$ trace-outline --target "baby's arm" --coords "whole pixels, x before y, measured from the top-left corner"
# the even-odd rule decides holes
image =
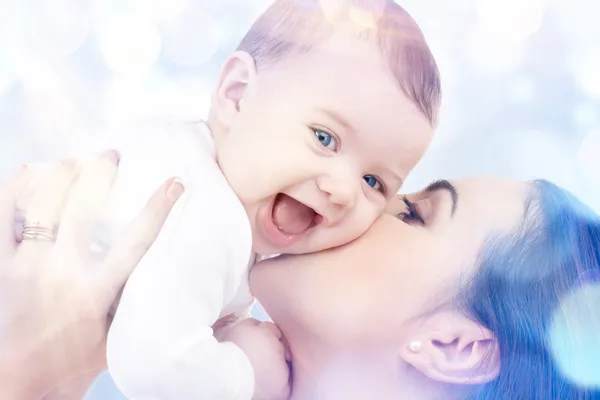
[[[166,257],[158,257],[154,254],[139,265],[127,284],[109,334],[107,359],[110,373],[124,396],[135,399],[175,400],[180,399],[250,399],[253,393],[254,379],[253,371],[248,359],[239,347],[231,343],[217,343],[210,325],[217,317],[223,291],[223,282],[216,276],[203,276],[204,283],[174,272],[180,265],[175,264]],[[190,286],[197,283],[195,289]]]
[[[292,357],[284,344],[285,339],[277,326],[270,322],[261,322],[252,318],[248,318],[215,331],[215,336],[221,341],[227,341],[237,344],[248,356],[254,369],[255,381],[254,399],[261,400],[261,399],[278,400],[288,399],[290,394],[290,368],[288,364]]]
[[[108,336],[107,357],[109,371],[118,387],[127,397],[142,400],[218,399],[251,399],[254,387],[254,375],[249,360],[240,348],[232,343],[220,343],[214,338],[211,326],[218,318],[225,299],[225,293],[234,293],[236,285],[246,269],[251,251],[251,233],[244,210],[213,162],[199,162],[185,168],[192,175],[176,171],[168,171],[168,175],[182,176],[186,185],[186,193],[179,210],[172,214],[154,245],[136,268],[126,285]],[[138,159],[136,171],[145,160]],[[160,164],[162,160],[153,158],[153,164]],[[127,162],[127,154],[123,154],[122,163]]]

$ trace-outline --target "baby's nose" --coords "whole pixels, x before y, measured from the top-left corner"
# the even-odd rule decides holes
[[[353,189],[347,186],[342,185],[329,193],[329,197],[331,202],[344,208],[345,209],[350,209],[354,206],[355,200],[355,194]]]
[[[356,200],[356,187],[350,182],[329,177],[324,177],[318,181],[319,189],[327,195],[330,202],[345,209],[349,209],[353,208]]]

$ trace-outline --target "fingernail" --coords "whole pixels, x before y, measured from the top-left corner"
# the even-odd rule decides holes
[[[116,150],[112,149],[104,151],[101,155],[101,157],[108,159],[109,161],[118,166],[120,161],[120,153]]]
[[[184,191],[185,190],[183,182],[178,178],[172,178],[167,187],[167,191],[166,193],[168,198],[173,201],[178,199],[179,197]]]

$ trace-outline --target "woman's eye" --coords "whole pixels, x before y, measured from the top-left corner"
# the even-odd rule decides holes
[[[421,224],[421,222],[420,218],[416,216],[409,212],[404,212],[397,214],[397,218],[404,222],[409,224],[417,222],[417,223]]]
[[[367,185],[374,189],[383,193],[384,191],[384,187],[380,180],[372,175],[365,175],[364,177],[363,175],[363,179],[367,184]]]
[[[405,197],[402,198],[402,199],[406,206],[407,210],[406,212],[402,212],[396,215],[398,219],[402,220],[404,222],[409,223],[417,223],[420,225],[425,225],[425,222],[419,213],[417,209],[414,204]]]
[[[338,148],[338,144],[336,139],[331,135],[323,131],[319,130],[314,130],[314,133],[318,141],[325,147],[335,152]]]
[[[410,214],[406,212],[402,212],[396,215],[396,217],[400,220],[404,222],[410,222],[411,218]]]

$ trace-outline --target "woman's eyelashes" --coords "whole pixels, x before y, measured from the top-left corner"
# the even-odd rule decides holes
[[[397,214],[397,218],[407,223],[417,223],[420,225],[425,225],[425,222],[417,209],[413,203],[404,196],[401,198],[405,205],[408,211]]]
[[[340,151],[340,140],[332,134],[329,133],[322,129],[312,128],[312,130],[317,141],[324,147],[331,151],[336,152]],[[370,174],[366,174],[362,178],[369,187],[379,192],[385,196],[387,195],[386,187],[380,178]]]

